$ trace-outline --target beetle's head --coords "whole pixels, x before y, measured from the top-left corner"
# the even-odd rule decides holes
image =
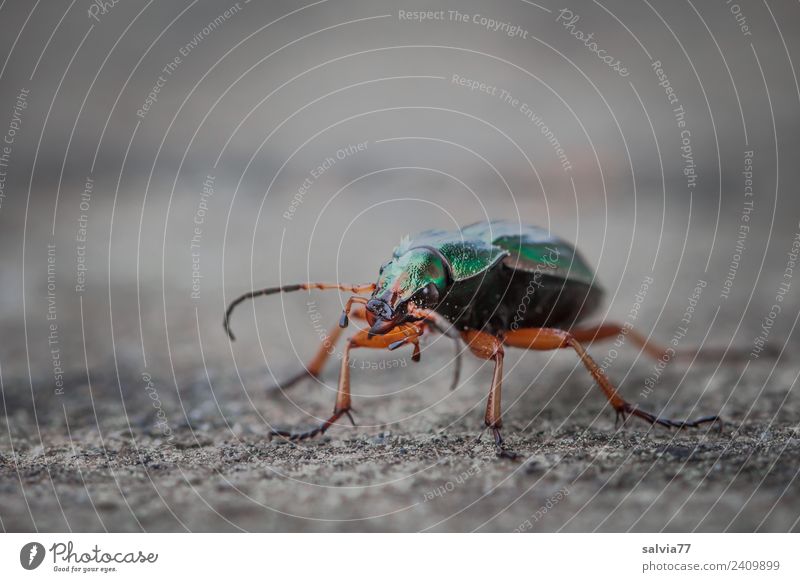
[[[448,289],[450,279],[448,265],[440,253],[431,248],[417,247],[409,250],[398,257],[392,258],[381,267],[376,289],[366,306],[368,320],[371,326],[368,333],[377,335],[384,334],[400,324],[419,319],[407,312],[410,301],[417,307],[428,309],[434,309]]]

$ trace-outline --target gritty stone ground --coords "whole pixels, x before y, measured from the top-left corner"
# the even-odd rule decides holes
[[[166,436],[157,425],[145,390],[126,392],[124,414],[113,368],[97,375],[91,392],[79,379],[67,384],[70,400],[39,399],[34,413],[27,381],[6,380],[4,425],[0,434],[0,517],[4,530],[222,531],[556,531],[797,531],[800,516],[798,406],[789,396],[791,369],[772,371],[773,362],[754,363],[737,389],[722,388],[699,397],[700,385],[726,385],[727,379],[714,381],[715,367],[693,366],[666,412],[677,415],[696,406],[694,413],[721,410],[730,421],[721,434],[713,427],[681,432],[654,429],[635,421],[615,432],[612,413],[589,378],[561,355],[529,389],[512,375],[507,382],[505,432],[509,446],[521,455],[520,462],[496,458],[488,437],[476,444],[489,369],[467,366],[467,378],[455,392],[447,392],[447,378],[391,396],[381,396],[423,374],[412,367],[381,376],[369,397],[356,398],[358,428],[338,424],[322,438],[297,445],[266,437],[267,427],[260,415],[295,425],[309,424],[308,411],[321,416],[330,408],[332,393],[309,380],[283,395],[252,389],[252,408],[233,382],[221,378],[214,382],[218,407],[197,382],[175,399],[162,390],[162,406],[172,420],[172,434]],[[141,384],[135,373],[121,369],[122,386]],[[677,382],[686,371],[674,366],[661,383]],[[526,355],[517,368],[517,377],[535,364]],[[329,369],[324,378],[329,386],[336,382],[336,370]],[[650,367],[636,363],[632,369],[643,377]],[[650,408],[663,406],[665,399],[651,397]],[[756,401],[744,381],[761,391]],[[362,387],[373,376],[361,376]]]

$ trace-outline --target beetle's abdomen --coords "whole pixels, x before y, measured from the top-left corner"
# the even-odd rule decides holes
[[[503,306],[501,319],[504,330],[540,327],[567,329],[590,315],[600,306],[603,293],[598,287],[579,282],[550,277],[531,278],[524,273],[516,272],[514,279],[519,280],[512,284],[506,297],[500,302]]]
[[[481,276],[455,284],[445,300],[436,310],[461,329],[480,329],[492,333],[532,327],[550,327],[567,329],[593,312],[601,304],[603,292],[599,287],[547,275],[510,269],[501,263]]]

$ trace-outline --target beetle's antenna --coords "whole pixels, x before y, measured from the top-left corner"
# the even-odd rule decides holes
[[[224,329],[232,341],[236,339],[230,328],[230,318],[234,308],[247,299],[251,299],[256,297],[280,293],[314,289],[321,290],[329,290],[334,289],[342,291],[349,291],[355,294],[360,294],[372,292],[376,287],[375,283],[363,284],[334,284],[309,282],[305,283],[288,285],[267,288],[248,292],[240,296],[230,303],[225,314],[223,325]]]

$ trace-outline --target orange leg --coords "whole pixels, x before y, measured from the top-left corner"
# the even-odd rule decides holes
[[[620,336],[627,337],[637,346],[643,349],[645,353],[656,359],[664,358],[685,360],[697,357],[705,359],[720,359],[724,356],[734,359],[740,359],[749,357],[749,352],[740,350],[733,350],[727,351],[713,348],[673,350],[651,341],[631,328],[617,323],[605,323],[590,328],[576,329],[569,330],[573,337],[580,342],[590,342],[614,338]]]
[[[468,330],[461,333],[463,339],[467,344],[471,352],[480,359],[493,360],[495,364],[492,382],[488,397],[484,421],[486,427],[492,431],[499,456],[514,459],[519,455],[504,448],[502,436],[500,430],[502,426],[501,399],[504,351],[501,339],[493,335],[484,332],[473,330]]]
[[[650,423],[675,428],[695,427],[708,422],[721,422],[720,417],[715,415],[703,417],[692,421],[677,421],[658,417],[648,412],[641,410],[635,405],[629,403],[622,398],[597,364],[587,353],[579,341],[577,333],[551,328],[527,328],[510,332],[506,335],[504,340],[507,345],[520,348],[536,350],[550,350],[564,348],[572,348],[578,355],[584,365],[591,374],[620,418],[624,421],[628,415],[636,416]]]
[[[583,342],[590,342],[614,338],[621,335],[630,339],[635,345],[641,348],[649,355],[654,358],[658,359],[663,357],[668,353],[666,348],[653,342],[648,341],[646,338],[634,330],[615,323],[606,323],[589,328],[569,330],[576,341]]]
[[[268,391],[279,389],[287,389],[295,385],[305,378],[313,377],[314,378],[319,377],[330,355],[334,353],[334,348],[342,332],[342,325],[334,325],[330,331],[322,342],[318,350],[305,369],[292,376],[288,379],[277,384],[267,387]],[[349,316],[362,320],[366,320],[366,315],[364,309],[356,309],[350,310],[351,302],[348,303],[345,313],[350,312]]]
[[[351,350],[358,347],[378,349],[385,349],[398,342],[413,343],[415,356],[419,353],[419,337],[423,331],[421,327],[413,325],[405,325],[396,328],[386,334],[369,337],[367,330],[362,330],[350,338],[345,348],[343,355],[336,400],[333,413],[328,419],[313,429],[299,433],[291,431],[277,430],[270,431],[272,435],[285,437],[291,440],[302,440],[322,434],[344,414],[353,422],[351,414],[350,371],[349,360]]]

